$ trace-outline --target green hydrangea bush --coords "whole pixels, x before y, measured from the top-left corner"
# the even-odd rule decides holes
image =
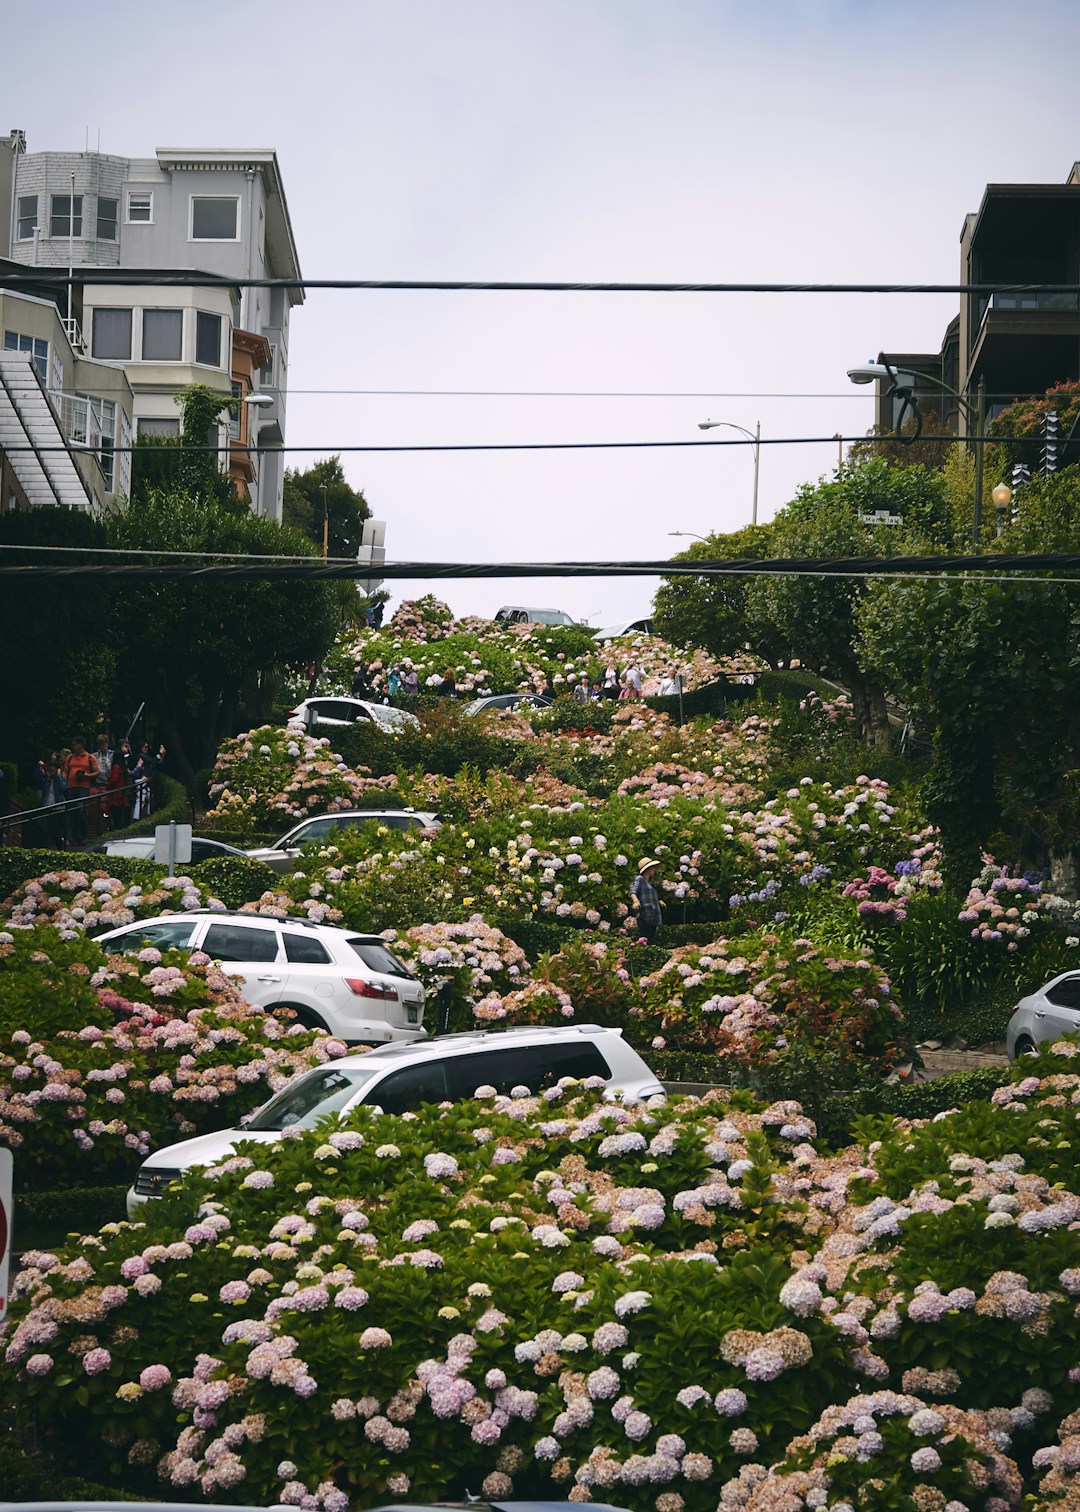
[[[140,1158],[165,1143],[235,1123],[299,1070],[346,1052],[345,1044],[324,1034],[284,1024],[246,1002],[235,985],[206,955],[144,949],[136,957],[110,956],[90,938],[41,925],[0,933],[0,1143],[15,1151],[17,1179],[21,1187],[95,1186],[132,1177]]]
[[[1080,1392],[1080,1198],[1077,1161],[1078,1046],[1066,1043],[1016,1070],[991,1104],[948,1112],[927,1123],[873,1121],[855,1146],[821,1154],[812,1123],[792,1101],[756,1106],[746,1094],[624,1106],[603,1101],[599,1084],[563,1082],[539,1098],[478,1088],[474,1101],[392,1118],[372,1108],[236,1152],[147,1209],[145,1224],[111,1224],[62,1252],[27,1255],[4,1330],[0,1386],[18,1429],[35,1429],[59,1461],[142,1492],[342,1511],[388,1498],[518,1497],[608,1501],[649,1512],[789,1512],[913,1506],[921,1512],[1009,1512],[1029,1493],[1051,1506],[1070,1496]]]

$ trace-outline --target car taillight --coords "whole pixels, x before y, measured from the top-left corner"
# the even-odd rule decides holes
[[[398,993],[396,988],[389,986],[381,986],[364,979],[350,979],[346,978],[344,983],[354,995],[374,999],[389,1001],[398,1001]]]

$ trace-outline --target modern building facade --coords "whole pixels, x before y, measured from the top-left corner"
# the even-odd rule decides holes
[[[20,286],[16,292],[4,286],[4,274],[15,269],[13,264],[0,262],[0,511],[48,505],[98,511],[109,510],[130,488],[134,396],[123,366],[89,358],[69,339],[65,291],[43,283],[39,288]]]
[[[1075,293],[1026,293],[1020,291],[990,294],[961,294],[958,314],[949,324],[937,353],[885,353],[886,360],[897,370],[914,375],[920,406],[937,413],[953,431],[958,430],[959,407],[932,382],[919,386],[920,374],[940,381],[974,401],[981,382],[984,386],[987,418],[992,418],[1020,397],[1041,396],[1055,384],[1080,378],[1080,303]],[[963,284],[1060,284],[1080,282],[1080,163],[1074,164],[1064,184],[1034,185],[989,184],[977,212],[966,215],[961,233],[959,281]],[[891,428],[895,419],[893,404],[879,385],[877,419],[879,426]]]
[[[0,254],[29,267],[73,270],[72,283],[81,286],[80,308],[69,336],[74,347],[99,360],[123,364],[134,393],[137,435],[175,434],[180,429],[176,395],[192,382],[204,383],[241,402],[239,416],[223,411],[220,441],[223,459],[246,488],[257,511],[280,520],[290,314],[304,296],[300,286],[268,290],[183,283],[183,274],[210,274],[225,279],[300,278],[299,264],[276,154],[272,149],[159,149],[151,160],[97,153],[27,153],[24,134],[15,131],[0,151]],[[172,274],[168,288],[148,281],[150,275]],[[256,392],[263,396],[257,408],[241,401]],[[94,278],[96,270],[109,270],[108,283]]]

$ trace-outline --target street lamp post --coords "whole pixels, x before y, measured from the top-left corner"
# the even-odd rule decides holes
[[[264,392],[254,392],[244,396],[242,403],[248,409],[248,434],[249,438],[246,445],[250,456],[252,449],[250,442],[250,429],[257,412],[273,407],[275,400],[273,396]],[[254,450],[255,454],[258,459],[261,451],[257,435]],[[257,467],[255,478],[257,484],[259,477],[259,471]]]
[[[890,386],[886,393],[898,395],[902,401],[901,417],[909,407],[922,427],[915,392],[918,380],[929,383],[950,396],[958,403],[969,425],[974,424],[975,469],[972,536],[973,549],[977,553],[980,548],[986,415],[985,377],[980,377],[974,402],[942,380],[924,372],[912,375],[914,382],[907,384],[899,382],[899,373],[886,362],[883,354],[879,354],[877,362],[848,370],[848,378],[855,384],[863,385],[888,379]]]
[[[667,535],[675,537],[690,537],[702,541],[708,540],[707,538],[696,533],[683,531],[669,531]]]
[[[760,419],[756,424],[755,431],[751,432],[740,425],[730,422],[715,422],[709,420],[698,423],[698,428],[705,430],[721,427],[736,429],[753,444],[754,472],[752,514],[752,524],[757,526],[760,464],[760,448],[761,430]]]

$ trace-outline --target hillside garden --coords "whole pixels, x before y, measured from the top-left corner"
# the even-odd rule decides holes
[[[1076,1505],[1080,1450],[1080,1242],[1076,1046],[1065,1041],[1016,1068],[911,1085],[897,1079],[926,1035],[998,1041],[1017,996],[1080,960],[1078,909],[1002,851],[959,884],[920,795],[926,765],[864,745],[850,703],[831,687],[764,673],[754,690],[733,681],[746,664],[642,641],[614,649],[653,676],[676,661],[710,710],[681,724],[671,701],[577,705],[469,719],[447,700],[420,705],[421,729],[391,736],[358,725],[324,737],[272,723],[222,743],[208,789],[205,830],[233,837],[280,833],[300,815],[346,806],[435,809],[438,829],[365,828],[309,850],[289,877],[241,860],[204,863],[179,880],[144,862],[0,853],[0,1141],[14,1151],[22,1265],[0,1342],[0,1484],[29,1497],[55,1488],[343,1511],[390,1499],[552,1497],[668,1512],[912,1506],[934,1512]],[[566,1082],[540,1098],[478,1089],[473,1101],[395,1118],[370,1109],[193,1173],[134,1226],[123,1221],[122,1193],[146,1152],[195,1132],[231,1126],[302,1067],[345,1054],[345,1044],[250,1007],[212,960],[173,952],[107,956],[93,931],[169,910],[230,906],[381,931],[428,985],[430,1009],[453,1028],[588,1021],[617,1025],[666,1082],[711,1082],[717,1091],[638,1106],[604,1102],[596,1085]],[[524,635],[461,622],[432,602],[403,607],[385,632],[350,632],[330,662],[338,686],[411,656],[428,681],[453,666],[459,689],[595,676],[596,653],[569,631]],[[666,921],[651,946],[638,940],[628,889],[642,859],[656,859]]]

